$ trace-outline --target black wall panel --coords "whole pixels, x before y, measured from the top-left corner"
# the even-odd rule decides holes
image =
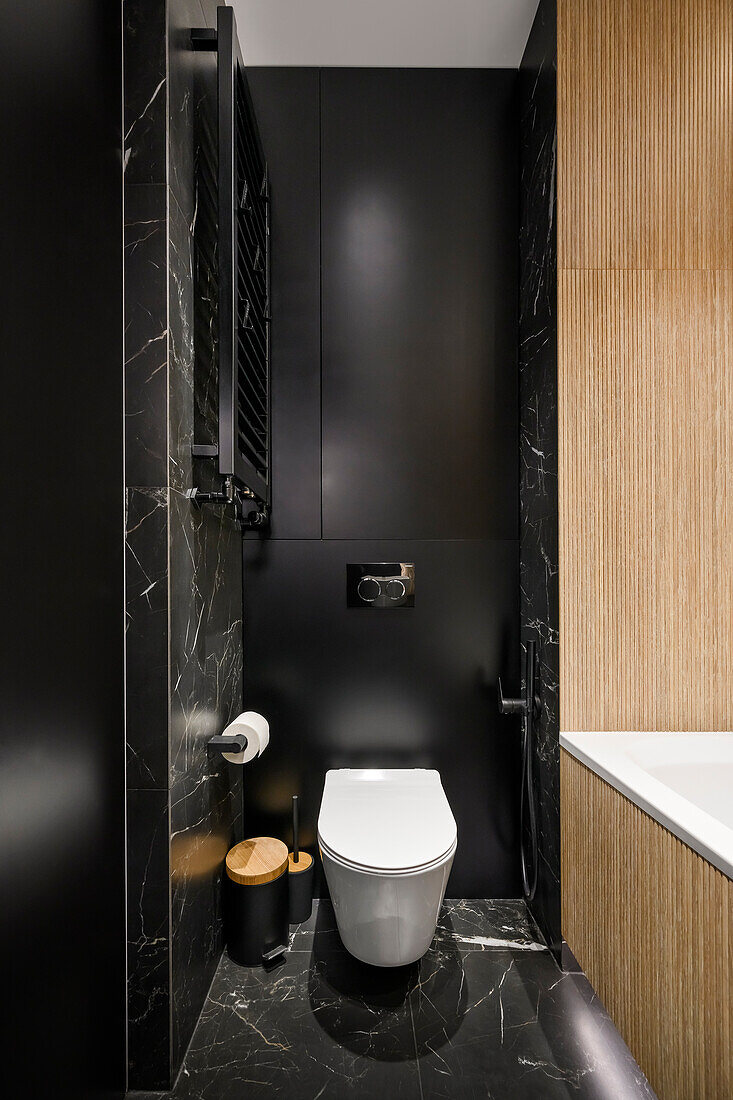
[[[245,705],[263,711],[271,721],[271,747],[245,774],[245,832],[289,836],[290,795],[300,793],[306,843],[313,849],[324,774],[329,767],[366,765],[438,767],[458,821],[459,847],[448,889],[451,896],[516,896],[518,892],[518,729],[497,713],[495,685],[499,672],[511,683],[518,667],[517,180],[516,73],[502,71],[322,70],[317,88],[312,70],[255,69],[251,79],[273,183],[273,533],[245,540]],[[381,612],[346,608],[346,563],[402,559],[416,563],[415,608]]]
[[[0,187],[3,197],[0,266],[3,272],[2,589],[3,646],[0,667],[0,918],[4,1008],[0,1044],[0,1092],[7,1097],[94,1097],[122,1095],[125,1069],[123,589],[121,87],[121,8],[96,0],[3,5],[0,23],[0,99],[4,108]]]
[[[300,68],[252,69],[247,71],[272,181],[271,224],[271,313],[272,491],[272,535],[284,538],[321,538],[320,259],[319,69]]]
[[[306,834],[303,841],[312,846],[325,771],[337,767],[433,767],[439,769],[458,824],[459,842],[449,889],[450,897],[516,896],[519,890],[516,853],[517,733],[514,723],[498,715],[495,688],[497,677],[516,665],[518,646],[518,566],[516,544],[510,541],[363,541],[265,540],[247,544],[245,596],[245,667],[247,707],[264,712],[272,725],[269,751],[246,774],[248,835],[288,835],[289,795],[300,792]],[[416,567],[416,607],[389,612],[346,607],[346,562],[412,560]]]
[[[322,74],[323,534],[325,538],[516,538],[518,502],[516,443],[517,209],[516,72],[507,70],[387,70],[327,69]]]

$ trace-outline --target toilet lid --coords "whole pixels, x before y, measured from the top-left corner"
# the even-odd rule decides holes
[[[344,769],[327,771],[318,825],[319,841],[325,849],[354,865],[376,871],[395,872],[421,868],[438,860],[451,850],[456,840],[457,828],[437,771],[421,769]]]

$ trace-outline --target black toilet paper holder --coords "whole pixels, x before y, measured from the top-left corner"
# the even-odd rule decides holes
[[[247,736],[239,733],[232,736],[226,736],[220,735],[210,738],[207,743],[207,749],[210,751],[217,751],[223,753],[239,753],[244,752],[248,744]]]

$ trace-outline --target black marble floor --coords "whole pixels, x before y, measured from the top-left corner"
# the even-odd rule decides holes
[[[404,969],[381,970],[358,963],[343,949],[329,902],[319,902],[310,921],[293,931],[287,960],[272,971],[239,968],[225,956],[221,961],[173,1094],[174,1100],[239,1100],[277,1095],[292,1100],[336,1100],[348,1096],[382,1100],[443,1098],[513,1100],[638,1100],[654,1100],[654,1094],[582,972],[561,972],[540,942],[522,901],[446,901],[432,948],[420,962]],[[133,1093],[140,1100],[162,1094]]]

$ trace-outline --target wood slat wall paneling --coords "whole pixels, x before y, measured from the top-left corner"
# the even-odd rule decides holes
[[[733,397],[733,275],[729,272],[647,272],[573,271],[560,273],[560,394],[559,398],[562,724],[565,729],[728,729],[733,715],[731,580],[733,573],[733,512],[730,505]]]
[[[564,268],[713,269],[730,267],[733,254],[733,6],[726,0],[562,0],[558,4],[559,210],[559,267]]]
[[[733,444],[731,376],[733,372],[733,6],[726,0],[560,0],[558,13],[559,487],[560,537],[561,716],[563,729],[726,729],[733,719],[730,485]]]
[[[733,1095],[732,1043],[733,981],[733,882],[564,750],[561,754],[562,832],[562,913],[565,938],[661,1100],[719,1100]]]

